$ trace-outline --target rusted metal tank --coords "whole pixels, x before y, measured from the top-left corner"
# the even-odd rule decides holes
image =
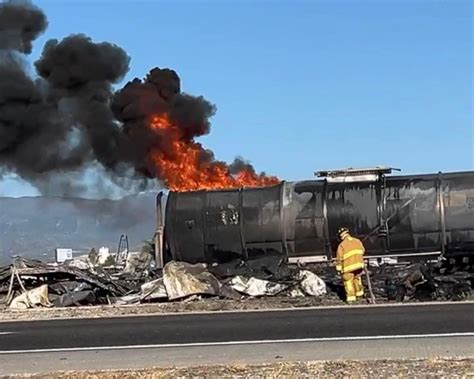
[[[166,202],[166,212],[160,197],[158,230],[164,226],[164,240],[162,253],[165,261],[171,259],[193,262],[221,263],[236,260],[248,260],[271,255],[294,261],[324,261],[334,257],[337,244],[337,228],[348,226],[352,233],[364,241],[369,257],[402,257],[439,254],[449,247],[474,242],[474,171],[466,172],[403,176],[380,176],[375,180],[347,182],[332,182],[328,179],[294,182],[284,182],[267,188],[185,192],[181,193],[169,192]]]

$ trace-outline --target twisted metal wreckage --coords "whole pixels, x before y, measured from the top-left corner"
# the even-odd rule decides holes
[[[420,300],[460,300],[471,296],[473,283],[474,221],[474,172],[389,177],[390,168],[378,168],[367,170],[350,170],[318,173],[322,180],[289,183],[283,182],[275,186],[260,188],[159,194],[157,198],[157,226],[154,243],[138,253],[125,254],[119,249],[116,253],[102,258],[94,252],[62,263],[44,263],[17,257],[11,266],[0,268],[0,298],[12,308],[47,307],[92,304],[129,304],[157,301],[171,301],[199,295],[204,297],[215,296],[237,300],[247,296],[317,297],[322,303],[337,300],[343,293],[339,277],[330,263],[337,245],[336,230],[342,225],[348,226],[365,243],[375,299],[379,301],[415,299]]]

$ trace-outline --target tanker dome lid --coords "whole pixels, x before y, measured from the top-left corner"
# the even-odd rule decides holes
[[[401,171],[400,169],[391,167],[383,166],[375,166],[377,167],[363,168],[352,168],[331,170],[317,171],[314,174],[318,177],[325,178],[329,181],[333,181],[337,182],[341,181],[345,182],[352,181],[373,181],[378,179],[382,175],[390,174],[394,171]]]

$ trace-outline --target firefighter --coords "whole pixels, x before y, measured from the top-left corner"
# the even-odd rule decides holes
[[[364,295],[364,291],[362,283],[362,275],[364,268],[364,261],[363,257],[365,252],[364,246],[360,240],[351,236],[347,228],[340,228],[338,234],[340,241],[336,255],[336,270],[341,274],[345,289],[347,302],[351,303],[356,301],[357,297],[361,297]]]

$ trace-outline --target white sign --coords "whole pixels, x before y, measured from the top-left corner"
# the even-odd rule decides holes
[[[60,263],[66,261],[66,260],[70,260],[73,258],[72,249],[60,248],[58,248],[55,250],[56,254],[56,262]]]

